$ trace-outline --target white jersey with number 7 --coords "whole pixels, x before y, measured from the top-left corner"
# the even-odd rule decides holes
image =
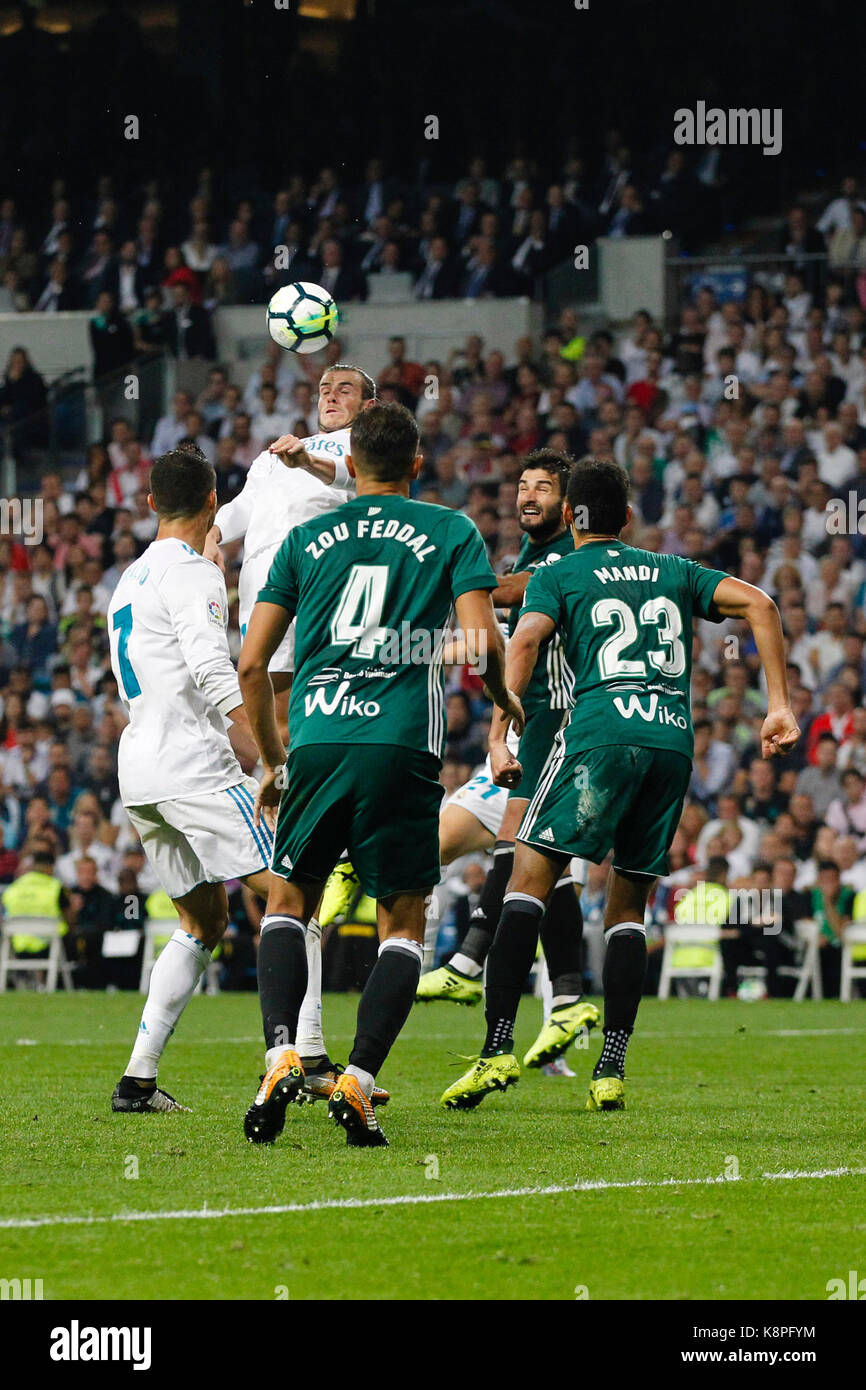
[[[231,660],[226,633],[228,603],[224,579],[218,567],[177,538],[155,540],[122,576],[112,596],[107,615],[111,649],[111,665],[130,721],[120,740],[118,766],[121,797],[125,806],[144,805],[224,790],[244,779],[228,737],[224,715],[242,704],[236,671]]]

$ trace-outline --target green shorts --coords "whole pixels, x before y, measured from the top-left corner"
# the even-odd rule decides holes
[[[288,782],[280,800],[271,869],[286,880],[324,881],[346,849],[366,894],[374,898],[386,898],[397,892],[431,890],[440,878],[438,815],[443,789],[438,779],[439,761],[434,755],[395,745],[332,744],[303,745],[290,751],[287,763]]]
[[[568,717],[569,711],[542,707],[530,712],[520,740],[517,756],[522,768],[521,782],[509,791],[509,799],[514,798],[529,800],[533,797],[541,772],[551,752],[555,737]]]
[[[691,775],[691,760],[683,754],[664,749],[627,745],[613,745],[578,751],[567,750],[565,737],[560,735],[517,834],[517,839],[543,852],[557,852],[599,863],[613,848],[615,868],[653,879],[667,871],[667,854],[678,825]]]

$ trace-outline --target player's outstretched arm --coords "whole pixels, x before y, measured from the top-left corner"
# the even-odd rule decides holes
[[[497,588],[492,592],[491,596],[494,606],[500,608],[513,606],[522,602],[531,574],[529,570],[513,573],[508,573],[498,576]]]
[[[505,676],[505,644],[501,629],[496,620],[489,589],[472,589],[456,598],[457,619],[463,631],[468,655],[484,681],[492,698],[505,718],[521,732],[524,724],[523,710],[519,700],[507,686]]]
[[[219,507],[213,524],[206,537],[203,556],[214,562],[224,572],[225,566],[219,547],[223,544],[238,540],[245,536],[250,524],[255,506],[263,487],[262,472],[259,455],[250,468],[244,486],[235,498]]]
[[[286,633],[293,614],[280,605],[259,601],[254,608],[238,661],[238,678],[251,732],[263,761],[264,771],[255,805],[255,820],[258,825],[262,809],[272,809],[278,804],[281,790],[280,781],[286,757],[286,751],[279,733],[275,710],[273,689],[268,670],[270,660]]]
[[[217,565],[223,574],[225,573],[225,562],[220,549],[220,545],[222,538],[220,527],[214,524],[206,535],[203,552],[203,556]]]
[[[271,444],[270,451],[287,467],[304,469],[325,484],[334,484],[336,476],[336,463],[334,459],[326,457],[315,457],[306,451],[303,440],[290,434],[280,437]]]
[[[547,615],[534,610],[522,615],[508,644],[506,668],[506,683],[519,698],[523,695],[537,662],[540,648],[552,636],[556,623]],[[500,711],[496,711],[492,722],[489,743],[494,781],[499,785],[512,787],[519,784],[521,773],[520,764],[509,751],[506,741],[510,722]]]
[[[787,683],[784,639],[779,612],[775,603],[764,591],[730,575],[718,584],[713,595],[713,602],[723,616],[747,620],[752,630],[768,686],[768,712],[761,731],[762,755],[766,758],[786,753],[795,745],[800,736],[800,730],[791,707]]]

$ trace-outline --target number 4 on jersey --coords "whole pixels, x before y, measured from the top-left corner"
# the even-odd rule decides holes
[[[354,565],[340,596],[331,624],[331,639],[334,645],[351,646],[351,655],[364,658],[375,658],[377,647],[385,641],[389,631],[381,625],[389,568],[383,565]]]

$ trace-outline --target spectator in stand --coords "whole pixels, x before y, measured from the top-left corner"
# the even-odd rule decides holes
[[[96,296],[93,316],[89,324],[90,341],[93,354],[93,374],[96,381],[116,373],[130,362],[134,348],[132,331],[128,321],[116,306],[115,299],[110,291],[102,290]]]
[[[151,454],[154,459],[172,451],[186,434],[186,419],[192,407],[193,401],[188,391],[180,390],[175,392],[173,399],[173,413],[163,417],[158,421],[151,445]]]
[[[171,317],[168,323],[168,346],[173,355],[183,360],[199,358],[212,361],[216,356],[216,347],[208,311],[200,305],[194,304],[188,286],[182,283],[175,283],[171,291],[172,299]]]
[[[115,897],[98,882],[98,867],[94,858],[85,855],[77,859],[74,883],[69,887],[66,917],[69,927],[69,952],[76,965],[76,988],[103,989],[106,981],[102,952],[105,933],[114,926],[116,914]]]
[[[132,315],[131,322],[135,352],[145,357],[151,357],[168,350],[171,340],[171,317],[164,305],[161,290],[149,284],[143,291],[143,307]]]
[[[251,437],[259,452],[266,448],[281,435],[291,433],[295,422],[289,413],[279,410],[277,406],[277,391],[276,386],[264,383],[259,390],[260,408],[251,421]]]
[[[459,285],[459,271],[451,259],[448,242],[443,236],[435,235],[430,240],[428,249],[419,266],[414,288],[414,297],[419,300],[452,298],[456,296]]]
[[[379,374],[379,385],[387,385],[396,386],[403,396],[403,402],[413,410],[424,387],[425,375],[423,367],[419,363],[406,359],[406,339],[400,335],[394,335],[388,339],[389,364]]]
[[[362,301],[367,299],[367,284],[363,273],[344,263],[343,249],[337,239],[329,237],[322,242],[320,256],[314,260],[309,277],[328,291],[338,304],[353,301]]]
[[[857,767],[850,767],[840,773],[842,794],[830,803],[825,814],[825,823],[840,835],[853,838],[860,852],[866,852],[866,777]]]
[[[807,890],[809,905],[809,916],[819,924],[820,934],[819,941],[821,961],[822,989],[825,998],[838,997],[841,972],[841,946],[844,929],[851,921],[855,894],[854,889],[841,883],[841,875],[837,863],[830,858],[818,862],[816,880]]]
[[[13,445],[16,450],[39,444],[45,438],[47,422],[44,413],[47,397],[47,391],[44,380],[34,367],[26,350],[20,346],[11,350],[0,386],[0,425],[12,430]]]
[[[809,764],[817,764],[817,745],[820,738],[827,733],[833,736],[837,744],[842,744],[853,735],[854,727],[853,719],[854,703],[854,696],[848,687],[841,682],[836,682],[827,690],[826,705],[824,711],[816,716],[810,728],[807,744]]]
[[[47,604],[43,596],[35,595],[28,601],[26,622],[14,627],[9,638],[17,660],[28,668],[39,685],[47,688],[49,663],[57,651],[57,632],[55,624],[51,620]]]

